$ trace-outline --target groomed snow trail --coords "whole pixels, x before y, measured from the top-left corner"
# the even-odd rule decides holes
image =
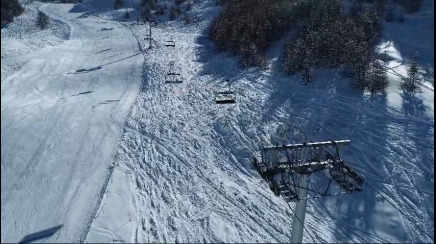
[[[139,91],[143,59],[135,38],[130,31],[117,22],[105,21],[94,16],[87,15],[74,5],[65,4],[61,5],[51,4],[42,6],[41,10],[50,17],[67,23],[71,28],[70,39],[58,46],[45,48],[37,53],[31,53],[18,57],[16,62],[27,62],[21,69],[1,82],[1,242],[18,242],[26,235],[63,224],[63,228],[46,242],[76,242],[83,238],[95,211],[105,179],[109,176],[109,166],[112,160],[112,154],[129,110]],[[14,63],[13,56],[7,62]]]
[[[257,175],[249,161],[260,147],[278,143],[300,142],[308,140],[352,139],[352,145],[341,155],[372,184],[381,190],[429,234],[434,232],[434,117],[433,100],[421,101],[426,97],[408,98],[398,101],[398,89],[391,88],[386,94],[371,97],[350,88],[346,81],[340,78],[337,71],[321,71],[316,74],[316,82],[308,86],[298,85],[298,78],[281,77],[270,70],[266,72],[255,69],[239,70],[235,58],[212,52],[213,46],[207,35],[207,28],[219,9],[212,0],[195,4],[190,14],[199,16],[203,20],[186,26],[177,21],[160,24],[153,29],[154,47],[145,53],[146,61],[143,88],[129,115],[119,148],[114,160],[116,175],[112,179],[87,238],[91,242],[248,242],[289,242],[293,214],[283,200],[274,196],[264,181]],[[431,241],[387,202],[368,187],[364,192],[328,198],[309,200],[306,226],[318,242],[427,242]],[[218,88],[225,88],[225,78],[230,78],[238,95],[236,105],[220,106],[215,104],[213,92]],[[163,84],[169,61],[174,61],[185,82],[181,84]],[[134,31],[141,41],[148,32],[148,27],[132,25]],[[405,64],[391,55],[392,60],[389,65],[398,71],[404,70]],[[272,68],[276,65],[280,47],[270,53]],[[165,47],[164,42],[172,37],[176,41],[176,48]],[[433,49],[431,41],[419,44],[428,51]],[[399,77],[389,75],[391,84],[399,83]],[[435,84],[431,73],[426,79],[426,83]],[[312,242],[305,230],[303,242]],[[148,41],[142,41],[143,46],[148,47]]]

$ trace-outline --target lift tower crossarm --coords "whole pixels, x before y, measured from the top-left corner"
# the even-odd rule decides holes
[[[259,173],[268,183],[270,188],[276,196],[282,196],[286,202],[296,202],[296,209],[294,213],[294,217],[290,243],[302,243],[304,224],[308,195],[308,191],[314,192],[316,195],[312,197],[330,196],[347,193],[362,191],[364,187],[364,179],[341,159],[339,152],[342,147],[348,146],[351,142],[350,140],[343,140],[333,141],[315,142],[270,146],[264,147],[261,151],[261,159],[259,162],[255,156],[252,163]],[[312,190],[313,186],[309,182],[311,175],[321,171],[325,171],[321,174],[331,178],[325,190],[321,191],[318,189]],[[327,194],[333,181],[337,183],[346,192],[339,192],[335,194]],[[335,152],[331,152],[332,147]]]
[[[336,143],[337,146],[346,146],[350,144],[352,142],[349,140],[341,140],[339,141],[317,142],[311,143],[307,143],[293,144],[283,145],[279,147],[275,146],[265,147],[264,150],[268,150],[281,149],[285,148],[286,149],[308,148],[325,147],[334,147]]]

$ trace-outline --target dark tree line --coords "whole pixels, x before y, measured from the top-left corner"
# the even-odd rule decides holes
[[[255,0],[233,1],[228,1],[230,0],[219,3],[223,5],[223,10],[220,15],[214,22],[210,34],[210,36],[219,50],[228,51],[233,54],[239,56],[243,66],[261,66],[265,64],[264,54],[266,50],[272,42],[282,37],[284,33],[288,30],[290,22],[290,17],[287,13],[289,7],[290,1],[278,0]]]
[[[283,55],[283,66],[285,71],[290,74],[300,73],[303,77],[303,82],[307,84],[308,70],[306,66],[312,67],[313,69],[325,67],[346,67],[350,76],[354,78],[359,87],[364,89],[375,90],[376,87],[382,87],[387,84],[382,81],[379,85],[371,84],[374,82],[380,82],[380,79],[373,79],[372,71],[380,66],[374,59],[371,49],[380,36],[382,28],[381,23],[381,18],[383,11],[379,10],[380,6],[375,5],[365,8],[361,7],[360,4],[352,5],[350,13],[345,13],[341,0],[306,0],[298,2],[291,11],[292,21],[296,27],[295,33],[287,42]]]
[[[13,18],[20,15],[24,12],[24,9],[17,0],[1,0],[1,24],[7,24],[13,21]]]
[[[389,17],[389,10],[394,6],[402,6],[408,12],[416,12],[419,8],[421,0],[352,0],[348,10],[344,5],[344,1],[340,0],[246,0],[242,1],[232,0],[218,0],[217,5],[223,6],[223,10],[212,26],[210,36],[219,51],[226,51],[238,56],[243,66],[261,66],[265,64],[265,52],[272,42],[281,38],[287,33],[289,37],[283,51],[283,70],[290,74],[301,74],[303,83],[310,83],[312,79],[312,72],[318,68],[329,67],[341,67],[345,69],[348,76],[352,78],[358,87],[374,92],[382,91],[387,85],[387,72],[384,62],[380,62],[373,51],[382,31],[382,22]]]
[[[156,0],[141,0],[140,5],[140,16],[143,21],[153,21],[155,15],[162,16],[168,14],[169,20],[176,20],[179,16],[183,15],[183,19],[186,23],[190,23],[191,19],[187,12],[192,9],[192,2],[187,0],[174,0],[173,3],[168,6],[166,3],[160,3]]]

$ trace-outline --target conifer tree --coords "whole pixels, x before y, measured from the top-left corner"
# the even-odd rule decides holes
[[[370,67],[370,71],[368,72],[367,81],[367,87],[370,92],[373,93],[381,92],[385,90],[385,89],[388,85],[387,76],[387,72],[386,68],[383,63],[382,63],[378,61],[373,61]]]
[[[36,25],[42,29],[40,30],[46,29],[49,23],[49,19],[48,18],[45,14],[40,11],[38,11],[37,20],[37,21]]]
[[[419,76],[418,71],[419,73],[418,66],[418,62],[417,60],[418,54],[419,53],[415,52],[412,58],[410,67],[408,68],[407,77],[402,80],[404,80],[403,87],[404,90],[410,92],[417,92],[419,89]]]

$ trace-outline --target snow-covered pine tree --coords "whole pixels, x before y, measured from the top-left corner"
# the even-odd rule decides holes
[[[418,60],[417,62],[418,57],[418,53],[416,51],[413,56],[411,61],[411,65],[409,66],[408,71],[407,77],[404,78],[403,89],[408,92],[418,92],[419,90],[419,79]]]
[[[21,5],[19,1],[15,0],[2,0],[1,3],[1,24],[7,24],[11,22],[12,22],[14,17],[18,16],[24,12],[24,8]]]
[[[370,54],[369,54],[367,46],[362,44],[362,43],[355,42],[355,46],[350,58],[351,64],[352,76],[354,77],[356,85],[360,88],[363,88],[367,86],[367,80],[368,62]]]
[[[369,69],[367,79],[366,85],[367,83],[367,89],[372,93],[374,93],[383,92],[388,85],[387,75],[387,71],[385,65],[381,62],[377,60],[375,60],[371,63],[370,67],[370,71]]]

